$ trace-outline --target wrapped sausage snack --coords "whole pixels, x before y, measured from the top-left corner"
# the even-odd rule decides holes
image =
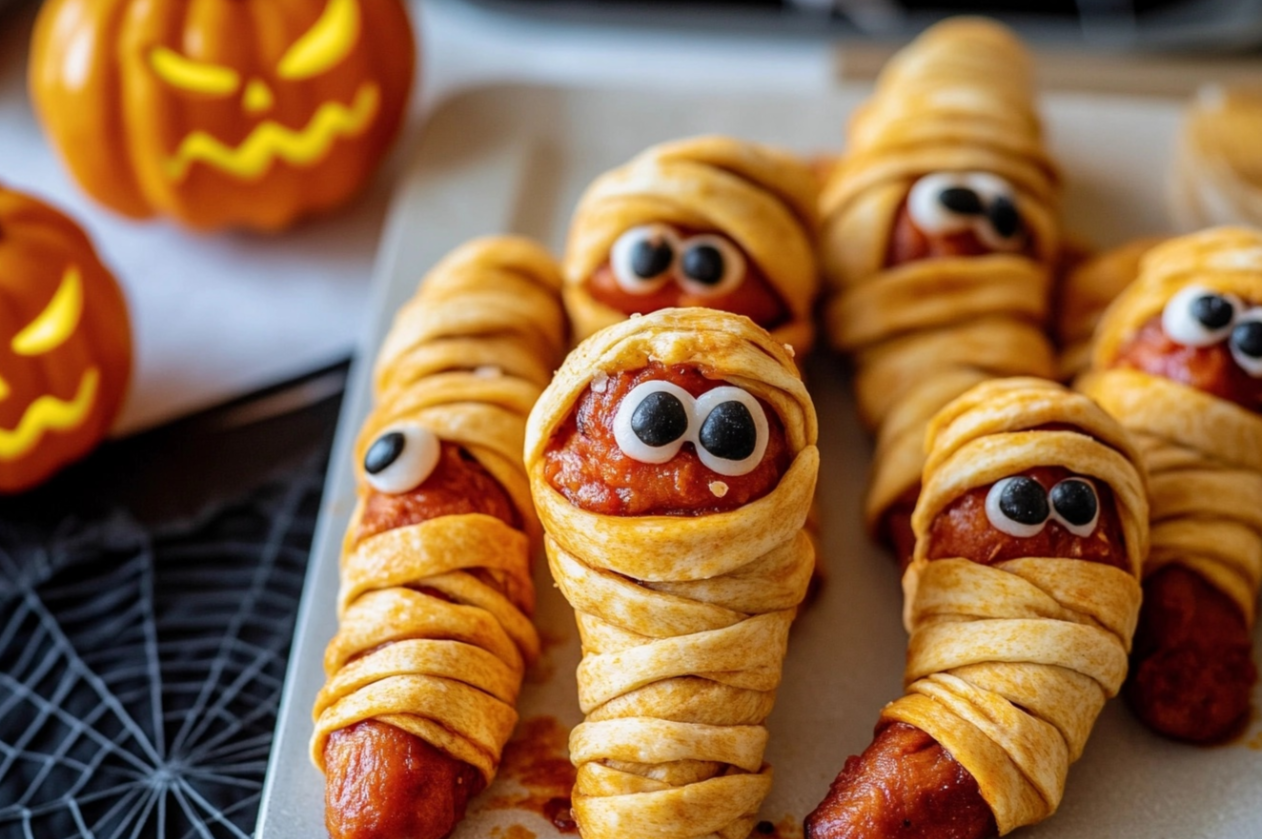
[[[326,774],[326,820],[333,839],[440,839],[464,814],[465,802],[493,779],[505,744],[517,720],[515,704],[525,668],[539,653],[539,640],[530,619],[535,600],[529,561],[541,538],[520,456],[527,414],[546,385],[566,343],[559,268],[544,250],[526,239],[498,238],[473,241],[452,253],[426,276],[416,296],[400,310],[377,358],[375,407],[363,425],[357,448],[359,499],[344,542],[338,607],[339,627],[324,656],[328,681],[316,699],[312,758]]]
[[[910,513],[915,501],[923,462],[922,441],[926,423],[944,404],[986,378],[1019,375],[1050,377],[1056,372],[1053,351],[1043,329],[1049,306],[1051,274],[1061,243],[1055,214],[1060,179],[1045,149],[1034,101],[1029,57],[1015,36],[995,22],[961,17],[933,27],[891,60],[879,78],[875,94],[856,111],[849,128],[847,152],[831,173],[821,197],[821,259],[830,294],[824,317],[833,346],[854,356],[856,390],[862,419],[879,439],[865,507],[870,530],[892,542],[905,563],[911,553]]]
[[[1148,502],[1140,458],[1124,429],[1089,399],[1051,382],[1020,378],[986,382],[966,392],[934,417],[928,429],[924,487],[914,513],[915,557],[904,576],[905,621],[910,637],[905,674],[906,694],[882,710],[875,740],[861,756],[850,758],[819,807],[806,820],[810,839],[915,835],[976,839],[1005,833],[1051,816],[1061,800],[1069,764],[1079,757],[1103,703],[1121,689],[1140,602],[1139,573],[1148,547]]]
[[[1152,550],[1144,569],[1145,598],[1127,697],[1147,724],[1172,737],[1199,742],[1219,740],[1233,733],[1248,717],[1251,689],[1257,677],[1250,636],[1262,574],[1262,333],[1262,232],[1243,228],[1219,228],[1169,241],[1149,251],[1141,262],[1140,276],[1105,313],[1096,335],[1092,369],[1078,384],[1138,437],[1152,480]]]
[[[570,758],[578,768],[572,811],[584,839],[687,839],[712,836],[746,839],[772,781],[762,756],[791,623],[808,586],[814,560],[812,542],[803,530],[815,485],[818,463],[816,415],[792,358],[777,340],[742,316],[700,308],[664,310],[617,324],[593,335],[571,353],[529,418],[525,459],[553,576],[576,612],[584,654],[576,676],[585,721],[571,732]]]
[[[804,357],[814,341],[813,304],[820,284],[815,256],[818,188],[808,164],[779,149],[721,136],[705,136],[659,144],[596,179],[582,196],[572,220],[564,263],[566,305],[579,340],[630,316],[670,307],[701,306],[746,315]]]

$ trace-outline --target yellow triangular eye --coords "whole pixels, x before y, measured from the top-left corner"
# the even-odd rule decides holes
[[[164,81],[173,86],[188,91],[219,96],[231,95],[240,87],[240,76],[233,69],[212,64],[194,61],[164,47],[157,47],[149,54],[149,62],[155,73]]]
[[[331,68],[344,59],[358,41],[361,24],[359,0],[329,0],[323,14],[304,35],[287,50],[278,67],[278,73],[281,78],[289,80],[302,80],[319,74]]]
[[[57,348],[73,334],[79,323],[83,305],[82,279],[78,268],[72,266],[66,270],[60,284],[51,301],[40,314],[13,338],[11,345],[14,352],[26,356],[40,355]]]

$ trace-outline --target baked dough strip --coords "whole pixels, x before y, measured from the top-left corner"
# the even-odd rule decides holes
[[[575,607],[584,653],[578,672],[580,703],[587,719],[571,733],[571,758],[578,770],[572,809],[585,839],[747,839],[770,787],[772,770],[762,760],[768,734],[764,722],[773,705],[791,623],[806,591],[814,561],[813,543],[803,531],[818,470],[816,414],[791,357],[780,342],[742,316],[699,308],[663,310],[611,326],[585,341],[571,354],[532,412],[527,432],[526,461],[553,574],[562,592]],[[546,446],[597,375],[642,368],[652,362],[695,365],[708,376],[742,388],[773,406],[784,426],[792,462],[773,492],[734,511],[695,517],[598,515],[575,507],[548,482],[544,472]]]
[[[1090,400],[1050,382],[1027,378],[989,381],[974,388],[939,412],[928,429],[924,486],[912,520],[917,539],[915,559],[904,575],[905,623],[910,634],[905,680],[908,694],[884,708],[882,720],[905,722],[930,734],[972,775],[1002,834],[1051,816],[1061,800],[1069,764],[1079,757],[1100,709],[1122,687],[1140,603],[1139,572],[1148,547],[1148,503],[1140,456],[1121,427]],[[963,558],[928,559],[929,532],[937,515],[963,493],[1039,466],[1060,466],[1111,487],[1123,530],[1129,570],[1077,559],[1025,557],[985,565]]]
[[[849,127],[847,153],[831,172],[821,197],[821,260],[830,295],[823,316],[833,347],[854,356],[860,415],[878,439],[864,512],[870,531],[876,533],[890,508],[916,486],[923,467],[923,432],[933,414],[954,398],[987,378],[1024,375],[1052,377],[1056,359],[1042,328],[1049,309],[1051,270],[1061,243],[1055,212],[1060,177],[1045,150],[1035,107],[1031,62],[1019,39],[999,24],[976,18],[958,18],[934,26],[891,59],[880,76],[874,95],[857,110]],[[886,267],[896,220],[918,178],[936,172],[986,172],[1005,178],[1015,188],[1017,209],[1035,243],[1037,253],[931,257]]]
[[[1079,380],[1078,387],[1096,400],[1135,435],[1150,473],[1152,492],[1152,549],[1144,570],[1145,577],[1172,563],[1188,567],[1232,599],[1251,627],[1255,619],[1258,592],[1262,582],[1262,416],[1230,401],[1162,377],[1113,366],[1123,346],[1182,289],[1193,284],[1214,292],[1234,295],[1254,306],[1262,302],[1262,233],[1244,228],[1218,228],[1168,241],[1150,250],[1141,262],[1140,277],[1120,295],[1099,324],[1090,371]]]
[[[523,238],[504,237],[476,240],[452,252],[424,278],[416,295],[400,309],[379,353],[375,373],[375,403],[355,447],[360,499],[348,528],[342,557],[337,632],[325,652],[326,683],[315,701],[311,756],[323,770],[325,743],[332,732],[364,720],[378,720],[414,734],[445,753],[478,769],[489,785],[517,719],[515,704],[525,668],[539,655],[540,643],[530,619],[535,604],[530,564],[541,538],[520,456],[526,419],[564,350],[566,335],[559,268],[541,247]],[[418,425],[469,453],[503,488],[516,510],[522,530],[484,513],[441,516],[359,539],[360,523],[370,489],[363,467],[364,453],[382,431],[403,422]]]
[[[772,331],[777,341],[791,345],[799,356],[805,359],[814,341],[813,307],[819,284],[815,251],[818,191],[813,173],[805,163],[779,149],[721,136],[702,136],[651,146],[627,163],[600,176],[586,189],[573,214],[564,262],[566,306],[579,341],[628,316],[595,300],[587,289],[588,278],[608,259],[613,244],[623,232],[641,225],[659,223],[719,232],[733,240],[755,263],[788,308],[788,321]]]

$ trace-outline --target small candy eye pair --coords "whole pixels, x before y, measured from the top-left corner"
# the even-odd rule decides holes
[[[739,476],[751,472],[763,458],[768,440],[768,423],[762,407],[754,396],[735,386],[722,386],[695,397],[672,383],[656,380],[640,383],[622,400],[614,420],[615,440],[624,454],[637,461],[656,464],[673,459],[685,442],[692,442],[702,463],[712,471],[725,476]]]
[[[921,231],[928,234],[965,232],[971,228],[986,246],[996,251],[1016,251],[1025,245],[1024,224],[1016,203],[1015,191],[1007,181],[993,174],[982,172],[941,172],[923,176],[912,186],[907,204],[910,217]]]
[[[685,291],[692,294],[711,296],[727,293],[739,286],[745,274],[745,260],[739,249],[725,237],[714,234],[701,234],[682,240],[674,229],[665,224],[651,224],[630,229],[622,234],[613,245],[610,260],[616,281],[623,290],[633,295],[647,295],[657,290],[674,277]]]
[[[368,448],[363,459],[363,466],[367,481],[377,491],[388,494],[401,494],[411,491],[420,485],[430,476],[438,462],[441,445],[436,435],[428,429],[415,424],[398,424],[382,431]]]
[[[1082,478],[1066,478],[1047,490],[1037,481],[1027,476],[1012,476],[996,482],[988,492],[985,508],[990,523],[999,531],[1018,538],[1029,538],[1041,533],[1049,520],[1055,519],[1069,532],[1080,537],[1089,536],[1095,530],[1099,516],[1099,502],[1097,492],[1092,482]]]
[[[1215,292],[1200,286],[1186,286],[1171,298],[1162,312],[1162,326],[1167,336],[1176,343],[1193,347],[1206,347],[1229,339],[1230,350],[1236,363],[1251,377],[1262,378],[1262,307],[1247,308],[1245,303],[1234,295]]]

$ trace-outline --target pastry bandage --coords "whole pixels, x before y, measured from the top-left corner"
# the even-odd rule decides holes
[[[921,476],[923,428],[938,409],[978,382],[993,377],[1020,375],[1053,376],[1055,358],[1041,326],[1048,313],[1050,267],[1060,246],[1055,211],[1059,177],[1045,150],[1035,109],[1029,59],[1018,39],[1000,25],[977,19],[960,19],[937,25],[895,56],[882,73],[874,96],[857,110],[850,125],[847,153],[831,173],[821,198],[821,260],[830,295],[824,318],[833,346],[855,356],[859,408],[864,421],[879,438],[866,504],[866,519],[874,532],[891,505],[915,487]],[[983,172],[1003,177],[1014,187],[1017,209],[1038,251],[1033,258],[1017,253],[925,258],[887,267],[895,222],[918,178],[936,172]]]
[[[1175,145],[1171,170],[1168,176],[1168,198],[1172,218],[1180,229],[1189,232],[1217,225],[1241,224],[1262,225],[1262,179],[1257,162],[1256,142],[1262,127],[1262,98],[1254,86],[1209,84],[1200,88],[1185,110]]]
[[[1152,499],[1152,547],[1144,571],[1146,576],[1171,563],[1186,566],[1235,601],[1250,626],[1255,619],[1257,595],[1262,578],[1262,416],[1230,401],[1162,377],[1114,365],[1125,344],[1151,319],[1160,316],[1167,302],[1183,288],[1195,284],[1210,291],[1235,295],[1251,306],[1262,305],[1262,234],[1244,228],[1220,228],[1176,239],[1151,250],[1143,260],[1139,279],[1118,298],[1100,323],[1093,354],[1093,369],[1077,383],[1136,436],[1148,467]]]
[[[818,470],[817,417],[792,359],[779,342],[746,318],[706,309],[667,309],[612,326],[584,342],[571,354],[531,414],[527,432],[526,462],[554,579],[576,610],[584,654],[578,670],[579,700],[587,719],[573,731],[569,749],[578,771],[572,806],[584,839],[689,839],[712,836],[747,839],[772,780],[762,760],[768,732],[763,724],[774,702],[790,625],[807,588],[814,562],[813,544],[803,530]],[[712,515],[623,517],[594,514],[573,505],[546,480],[544,455],[550,440],[600,373],[642,369],[652,361],[697,366],[708,377],[738,386],[768,403],[781,419],[793,461],[773,492],[736,510]]]
[[[820,284],[815,256],[818,194],[815,177],[807,165],[783,151],[726,137],[706,136],[652,146],[624,165],[597,177],[579,201],[571,225],[564,263],[565,301],[578,341],[628,316],[595,300],[586,286],[591,276],[609,257],[613,244],[623,232],[643,224],[662,223],[721,233],[741,248],[761,272],[788,310],[788,321],[772,331],[777,341],[789,344],[804,358],[813,344],[813,304]]]
[[[913,517],[917,552],[904,577],[905,623],[910,634],[906,674],[907,695],[884,708],[882,720],[907,723],[928,733],[973,776],[1002,833],[1045,819],[1060,803],[1069,764],[1079,757],[1100,709],[1121,688],[1141,598],[1138,576],[1147,548],[1148,504],[1139,456],[1122,427],[1087,398],[1047,381],[1027,378],[984,382],[947,406],[929,425],[924,486]],[[929,533],[937,514],[968,491],[1039,466],[1060,466],[1110,487],[1117,505],[1130,571],[1081,559],[1028,557],[985,565],[963,558],[928,559]]]
[[[1117,296],[1138,276],[1140,259],[1163,239],[1158,237],[1147,237],[1133,240],[1088,259],[1068,272],[1057,288],[1056,329],[1060,353],[1058,378],[1062,381],[1069,381],[1090,367],[1094,332],[1104,312]]]
[[[517,718],[515,704],[525,668],[539,654],[539,640],[530,619],[535,599],[529,564],[540,535],[521,459],[526,418],[560,358],[566,341],[560,298],[560,269],[542,248],[526,240],[508,237],[477,240],[453,252],[428,274],[415,297],[400,310],[377,358],[375,407],[363,426],[355,451],[361,499],[352,517],[343,551],[338,609],[339,627],[324,656],[328,680],[315,702],[312,759],[320,767],[329,734],[363,720],[375,719],[411,733],[447,754],[479,769],[489,784]],[[364,452],[382,430],[403,421],[415,423],[467,452],[496,480],[509,497],[524,528],[520,531],[487,514],[448,515],[358,538],[368,488],[363,469]]]

